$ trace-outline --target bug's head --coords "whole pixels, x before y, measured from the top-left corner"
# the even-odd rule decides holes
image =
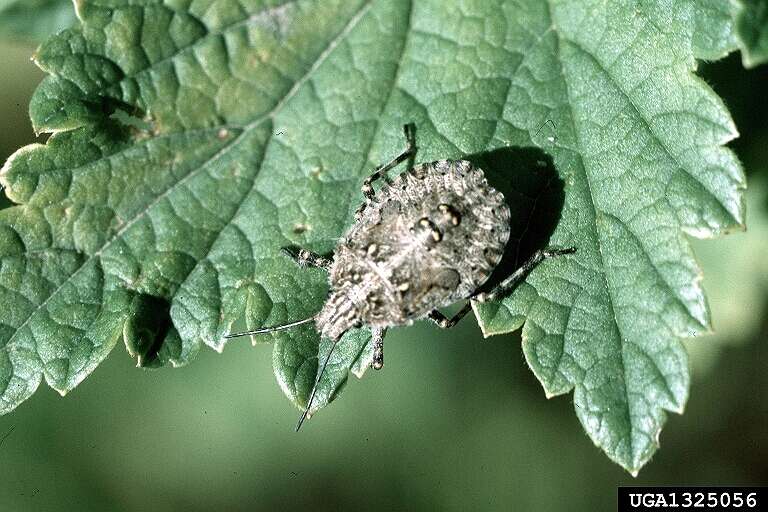
[[[318,331],[324,336],[334,341],[338,341],[343,335],[348,330],[361,327],[362,325],[358,311],[353,302],[344,293],[332,293],[317,316],[316,323]]]

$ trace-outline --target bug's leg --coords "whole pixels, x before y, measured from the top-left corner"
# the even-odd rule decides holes
[[[524,277],[536,266],[545,259],[563,255],[575,253],[577,249],[574,247],[564,249],[549,249],[539,250],[511,275],[489,292],[481,293],[475,295],[471,298],[479,302],[487,302],[495,300],[509,291],[515,288]]]
[[[434,309],[426,316],[441,328],[445,329],[450,328],[457,324],[471,309],[471,302],[467,302],[458,312],[449,319],[436,309]]]
[[[383,348],[383,339],[386,333],[386,328],[373,328],[371,331],[373,347],[373,359],[371,365],[374,369],[378,370],[382,368],[384,363]]]
[[[362,192],[367,201],[371,200],[375,194],[372,184],[377,180],[386,176],[387,172],[416,153],[415,132],[415,126],[412,122],[403,126],[404,133],[406,140],[406,148],[397,156],[391,161],[376,168],[373,173],[364,180],[362,187]]]
[[[372,185],[376,180],[382,178],[389,182],[386,173],[393,168],[402,162],[414,156],[417,150],[415,140],[415,125],[410,123],[403,126],[406,142],[406,147],[401,153],[388,163],[377,167],[374,172],[365,179],[361,188],[365,200],[358,208],[355,213],[354,217],[356,221],[360,220],[366,207],[376,194]]]
[[[327,271],[329,270],[333,262],[331,258],[327,258],[320,255],[304,249],[293,247],[282,247],[281,251],[293,259],[300,267],[314,267],[323,269]]]

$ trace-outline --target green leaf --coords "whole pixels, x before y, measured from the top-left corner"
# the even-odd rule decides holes
[[[565,212],[551,240],[555,245],[579,247],[577,258],[547,262],[531,274],[526,284],[501,303],[475,307],[486,335],[510,331],[523,326],[523,348],[528,362],[550,397],[573,390],[576,412],[592,439],[614,460],[636,473],[656,450],[665,410],[683,412],[689,381],[686,353],[678,339],[709,331],[709,315],[700,284],[698,269],[683,232],[703,238],[718,234],[742,222],[744,177],[733,154],[719,147],[737,134],[721,101],[692,73],[690,56],[679,52],[679,46],[671,45],[653,23],[637,22],[619,6],[603,12],[564,2],[552,6],[552,22],[557,29],[540,59],[548,59],[550,83],[559,87],[557,98],[546,103],[559,105],[558,138],[551,154],[566,183]]]
[[[683,233],[711,237],[741,224],[743,175],[734,155],[720,146],[735,136],[735,128],[720,100],[693,72],[697,58],[715,58],[732,48],[728,20],[695,2],[635,4],[569,1],[486,2],[297,0],[280,2],[94,0],[77,4],[82,25],[54,36],[36,54],[37,65],[49,73],[30,103],[35,130],[54,133],[46,144],[21,149],[3,168],[1,179],[14,206],[0,212],[0,301],[10,306],[0,325],[2,413],[13,409],[33,392],[41,378],[64,394],[89,374],[120,339],[141,366],[186,365],[203,344],[222,351],[226,332],[308,317],[320,308],[328,287],[321,270],[298,269],[278,249],[293,244],[322,253],[331,251],[359,203],[362,177],[403,148],[401,125],[413,121],[418,128],[419,161],[466,157],[481,163],[514,207],[513,236],[501,273],[513,270],[526,254],[543,245],[578,247],[578,254],[543,263],[513,295],[476,310],[486,335],[523,327],[525,357],[550,396],[575,389],[576,412],[593,441],[622,466],[635,473],[653,454],[666,410],[682,411],[690,379],[680,338],[708,329],[709,320],[696,265]],[[299,407],[305,405],[322,357],[331,347],[308,325],[253,340],[275,340],[274,365],[280,387]],[[350,370],[361,376],[372,356],[367,331],[344,336],[319,387],[312,413],[336,397]]]
[[[40,42],[53,33],[68,27],[73,26],[76,21],[72,0],[0,0],[0,37],[12,38]]]
[[[675,3],[674,8],[681,9],[680,13],[671,17],[681,25],[680,29],[689,35],[692,45],[693,56],[700,59],[715,60],[723,57],[737,48],[737,39],[734,33],[733,8],[730,0],[701,0],[697,2],[689,2]],[[667,26],[667,37],[675,37],[676,26],[666,24],[670,19],[666,11],[668,7],[665,3],[657,2],[652,11],[657,16],[656,23],[659,28]]]
[[[742,53],[742,60],[745,67],[750,68],[768,62],[768,0],[734,0],[735,6],[735,31]]]

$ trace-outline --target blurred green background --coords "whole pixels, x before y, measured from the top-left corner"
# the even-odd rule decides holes
[[[702,74],[727,103],[743,136],[732,144],[750,176],[748,231],[713,241],[692,241],[702,266],[717,335],[689,340],[694,384],[684,416],[671,415],[661,437],[661,450],[634,479],[592,446],[574,414],[571,395],[548,400],[525,364],[518,334],[483,339],[472,318],[450,332],[423,324],[389,333],[387,345],[387,366],[383,372],[369,372],[363,380],[351,379],[341,398],[296,433],[292,430],[299,413],[281,393],[271,371],[271,346],[251,347],[247,342],[233,343],[220,355],[208,350],[186,369],[140,371],[120,346],[95,372],[64,400],[43,384],[35,396],[0,421],[0,511],[171,511],[310,509],[315,510],[615,510],[616,485],[691,484],[768,484],[768,322],[765,318],[768,290],[768,68],[744,71],[737,54],[725,60],[703,66]],[[7,40],[0,42],[0,161],[24,144],[36,141],[27,116],[28,99],[43,74],[28,60],[35,47]]]

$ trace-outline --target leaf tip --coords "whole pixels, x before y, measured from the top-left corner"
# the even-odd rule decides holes
[[[210,339],[210,342],[205,343],[207,345],[219,354],[223,353],[224,348],[227,340],[222,337],[214,339]]]
[[[480,328],[483,338],[486,339],[492,335],[486,329],[486,325],[482,320],[478,309],[477,302],[471,299],[470,300],[471,306],[474,315],[477,320],[477,323]]]

